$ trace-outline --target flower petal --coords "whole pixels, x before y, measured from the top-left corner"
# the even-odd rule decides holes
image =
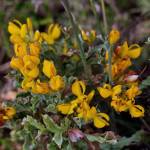
[[[113,95],[115,95],[120,94],[122,90],[122,86],[121,85],[117,85],[113,87]]]
[[[58,75],[55,76],[50,79],[50,80],[49,84],[52,90],[57,91],[63,88],[64,88],[65,84],[64,81],[62,77]]]
[[[58,39],[60,37],[61,33],[61,29],[59,25],[57,24],[51,24],[48,29],[48,33],[50,37],[52,37],[53,40]]]
[[[108,126],[109,125],[108,120],[109,122],[109,116],[107,114],[103,113],[97,113],[99,114],[95,117],[94,118],[94,123],[95,127],[99,128],[103,128],[104,126]]]
[[[85,83],[82,81],[75,81],[72,85],[72,93],[78,97],[82,96],[85,92],[86,86],[85,88]]]
[[[23,62],[21,58],[17,58],[13,57],[11,60],[10,65],[12,68],[19,70],[23,67]]]
[[[9,22],[8,29],[9,33],[14,34],[20,34],[20,28],[12,22]]]
[[[142,106],[138,105],[132,105],[129,109],[130,113],[133,118],[142,117],[144,116],[144,108]]]
[[[98,89],[99,93],[103,98],[107,98],[111,96],[112,94],[112,90],[101,87],[96,88]]]
[[[38,94],[46,94],[50,92],[51,92],[49,88],[48,83],[44,82],[42,82],[39,80],[38,79],[32,88],[32,92]]]
[[[21,32],[20,30],[21,38],[25,38],[27,34],[27,25],[25,24],[24,23],[21,27]]]
[[[34,80],[33,80],[30,78],[24,78],[24,80],[23,80],[21,85],[23,89],[27,90],[33,87],[35,83]]]
[[[5,115],[9,118],[7,119],[11,119],[16,113],[16,110],[12,107],[6,107],[5,110]]]
[[[56,73],[56,69],[55,66],[53,62],[54,61],[44,60],[43,65],[43,71],[44,75],[48,77],[49,78],[50,78],[56,75],[57,71]]]
[[[87,100],[89,104],[91,100],[92,100],[95,93],[95,90],[92,90],[87,96]]]
[[[77,107],[77,104],[73,103],[75,104],[71,104],[69,103],[67,104],[61,104],[57,105],[57,107],[58,111],[59,111],[63,114],[68,114],[69,115],[73,113],[74,112],[74,108]]]
[[[121,57],[123,58],[127,56],[128,56],[128,44],[126,40],[121,47],[120,54]]]
[[[110,44],[114,44],[119,40],[120,36],[120,32],[116,29],[112,29],[110,33],[109,32],[109,36],[108,39]]]
[[[138,44],[134,44],[130,46],[129,49],[128,56],[133,59],[138,58],[140,56],[141,52],[141,48]]]
[[[27,23],[28,31],[30,32],[34,31],[33,30],[32,20],[29,18],[27,18]]]

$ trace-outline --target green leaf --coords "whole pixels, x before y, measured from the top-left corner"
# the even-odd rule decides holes
[[[101,144],[101,149],[103,150],[107,149],[108,150],[117,150],[115,149],[120,150],[124,147],[127,146],[131,145],[129,144],[134,144],[139,142],[143,139],[144,133],[144,131],[138,131],[130,137],[129,138],[125,137],[120,138],[118,142],[115,144],[107,144],[109,143],[105,144]]]
[[[58,131],[54,134],[53,140],[58,146],[60,149],[63,141],[63,137],[62,136],[63,132],[62,131]]]
[[[40,130],[42,131],[40,132],[44,132],[46,130],[43,124],[37,121],[37,120],[30,116],[27,116],[27,122],[31,125]]]
[[[49,143],[51,144],[47,144],[47,150],[58,150],[57,145],[53,142]]]
[[[32,147],[31,142],[31,137],[29,135],[25,135],[24,143],[23,146],[23,150],[33,150],[34,148],[34,144]]]
[[[71,122],[68,118],[65,118],[61,123],[61,128],[63,131],[63,132],[67,131],[70,126]]]
[[[106,142],[106,139],[100,136],[96,136],[88,134],[85,134],[85,135],[89,141],[93,142],[97,142],[102,143]]]
[[[55,113],[56,112],[56,108],[54,104],[49,104],[45,109],[46,112],[50,112]]]
[[[61,129],[51,118],[47,115],[43,115],[43,121],[48,131],[53,132],[51,133],[55,133],[61,131]]]
[[[148,76],[145,80],[144,79],[140,85],[140,89],[144,89],[148,87],[149,85],[150,87],[150,76]]]
[[[31,100],[31,109],[33,112],[34,114],[36,111],[37,106],[39,103],[39,98],[37,97],[32,97]]]
[[[63,150],[73,150],[70,144],[69,144],[67,145],[65,145],[67,146],[61,149]]]

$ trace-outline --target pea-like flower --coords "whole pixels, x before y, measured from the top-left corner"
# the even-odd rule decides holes
[[[13,118],[13,117],[16,113],[16,112],[15,108],[11,107],[4,107],[0,106],[0,126],[1,126],[7,121]]]
[[[48,29],[48,31],[46,34],[45,32],[41,33],[42,37],[47,43],[51,45],[54,44],[55,41],[60,37],[61,33],[61,27],[57,24],[51,24]]]
[[[90,105],[89,105],[94,95],[95,91],[93,90],[87,95],[85,95],[86,86],[85,85],[83,81],[75,81],[72,85],[72,93],[78,97],[76,99],[71,101],[70,103],[62,104],[57,105],[57,109],[63,114],[67,114],[69,115],[74,113],[75,115],[77,112],[77,117],[80,118],[84,119],[85,122],[93,121],[95,126],[98,128],[103,128],[105,126],[109,125],[108,120],[109,122],[109,116],[107,114],[103,113],[97,113],[96,108],[94,107],[90,108]]]
[[[108,40],[111,45],[116,43],[118,41],[120,37],[120,32],[116,29],[112,29],[109,34],[108,39]]]
[[[94,40],[95,42],[96,36],[96,31],[95,30],[87,31],[81,30],[82,39],[88,44],[90,45],[93,44]]]

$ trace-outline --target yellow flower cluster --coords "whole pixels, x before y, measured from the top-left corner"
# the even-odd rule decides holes
[[[11,119],[16,113],[16,110],[12,107],[0,107],[0,126],[2,126],[6,121]]]
[[[110,102],[112,107],[118,112],[129,111],[132,117],[143,117],[144,115],[144,109],[143,107],[139,105],[135,105],[135,97],[140,94],[141,94],[141,92],[136,84],[128,85],[128,89],[123,89],[123,85],[117,85],[113,87],[112,87],[108,84],[104,84],[103,87],[98,87],[98,90],[100,94],[103,98],[107,98],[111,97],[111,102]]]
[[[123,45],[116,48],[112,55],[112,75],[115,86],[111,86],[110,84],[104,84],[103,87],[98,87],[98,90],[100,94],[103,98],[107,98],[111,97],[111,106],[118,112],[127,111],[127,109],[130,113],[132,117],[143,117],[144,115],[144,109],[143,107],[139,105],[135,105],[135,97],[140,94],[141,94],[141,92],[138,87],[138,82],[134,82],[137,80],[137,76],[136,75],[126,75],[125,72],[132,64],[131,59],[134,59],[140,56],[141,52],[141,48],[139,45],[135,44],[134,44],[129,47],[128,46],[127,42],[124,42]],[[119,40],[120,36],[120,35],[119,31],[115,30],[112,30],[109,35],[109,41],[110,45],[114,44]],[[106,60],[108,60],[108,51],[106,54]],[[121,81],[121,84],[118,84],[119,81]],[[108,65],[106,68],[107,71],[108,67]]]
[[[133,44],[130,46],[127,45],[129,44],[125,41],[123,44],[123,45],[117,47],[114,52],[112,56],[112,75],[113,79],[119,78],[118,77],[118,76],[120,77],[126,70],[126,69],[132,65],[131,59],[135,59],[139,57],[141,53],[141,47],[137,44]],[[110,45],[114,44],[119,40],[120,36],[120,34],[118,30],[114,29],[110,32],[108,39],[109,39],[109,41]],[[108,50],[106,53],[106,60],[108,60]],[[108,71],[108,67],[107,65],[107,69]]]
[[[60,90],[64,87],[64,81],[62,77],[56,74],[56,69],[54,64],[52,60],[45,60],[41,62],[40,58],[41,46],[42,42],[46,42],[48,44],[54,44],[55,41],[60,37],[61,33],[61,29],[59,25],[57,24],[51,24],[48,29],[48,33],[41,33],[38,31],[34,32],[32,24],[32,22],[29,17],[28,19],[27,17],[27,23],[25,24],[20,23],[19,21],[15,20],[13,22],[9,22],[8,29],[11,35],[10,37],[10,41],[14,44],[15,57],[13,57],[10,63],[11,67],[16,70],[20,71],[24,78],[22,82],[22,88],[26,90],[30,90],[34,93],[40,94],[44,94]],[[43,71],[44,75],[50,79],[50,81],[40,81],[39,76]],[[41,71],[39,65],[42,63],[43,64],[43,68]]]
[[[97,112],[95,107],[94,106],[90,107],[90,105],[89,105],[95,93],[95,91],[93,90],[87,95],[85,94],[86,88],[85,83],[82,81],[75,81],[72,85],[72,92],[77,98],[68,103],[64,104],[60,104],[57,106],[58,112],[59,110],[62,114],[69,115],[74,114],[76,116],[85,120],[85,122],[93,121],[95,126],[95,127],[100,128],[104,128],[102,127],[107,126],[109,125],[108,120],[109,122],[109,116],[107,114],[103,113]]]
[[[61,27],[57,24],[51,24],[48,29],[47,33],[43,32],[35,31],[33,29],[32,22],[28,17],[25,25],[16,20],[9,22],[8,30],[11,34],[10,39],[14,46],[15,55],[11,60],[10,64],[12,68],[17,70],[22,74],[23,78],[21,85],[24,90],[31,90],[32,93],[39,94],[46,94],[58,91],[64,88],[65,84],[62,76],[58,75],[58,72],[53,61],[47,59],[41,60],[40,55],[42,51],[42,44],[45,43],[49,46],[54,44],[61,35]],[[120,37],[120,32],[114,28],[110,33],[108,37],[108,41],[110,46],[110,50],[112,57],[108,56],[108,50],[106,53],[106,62],[109,58],[109,67],[107,64],[105,70],[111,72],[112,78],[114,85],[104,84],[103,87],[99,87],[97,88],[100,94],[104,99],[109,98],[111,107],[112,107],[118,112],[129,111],[132,117],[144,117],[144,107],[135,104],[135,97],[142,93],[138,87],[138,82],[134,82],[137,80],[137,75],[129,76],[126,72],[128,68],[132,65],[132,59],[135,59],[139,57],[141,53],[141,48],[139,45],[135,44],[128,46],[127,42],[125,42],[120,46],[113,50],[114,46]],[[90,122],[93,121],[95,127],[102,128],[109,125],[109,121],[110,119],[108,115],[104,113],[98,112],[95,106],[90,105],[91,101],[94,96],[95,92],[93,89],[89,94],[85,94],[86,90],[86,84],[82,81],[76,80],[72,85],[72,94],[76,96],[76,98],[67,103],[63,103],[56,106],[58,111],[65,115],[72,115],[82,119],[86,122]],[[81,34],[82,40],[90,46],[92,45],[96,38],[96,32],[92,30],[88,32],[81,30]],[[11,118],[15,114],[15,110],[13,108],[9,108],[9,111],[4,111],[5,113],[0,114],[0,122]],[[67,55],[68,48],[65,40],[63,53]]]

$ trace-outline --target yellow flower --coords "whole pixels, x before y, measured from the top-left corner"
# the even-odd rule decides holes
[[[8,29],[9,33],[10,31],[11,37],[10,38],[11,42],[15,44],[15,43],[18,44],[16,43],[20,44],[18,43],[23,43],[26,37],[27,31],[27,25],[25,24],[21,24],[19,21],[15,20],[13,21],[15,22],[9,22]]]
[[[97,88],[100,94],[103,98],[107,98],[111,96],[114,97],[122,92],[121,91],[122,86],[121,85],[117,85],[112,88],[109,84],[104,84],[103,87],[99,87]]]
[[[116,43],[120,38],[120,32],[116,29],[112,29],[109,34],[108,39],[108,40],[111,45]]]
[[[112,65],[112,74],[113,78],[121,74],[129,67],[130,67],[132,63],[131,62],[130,58],[123,58],[125,59],[120,59],[116,62],[113,64]]]
[[[135,98],[137,95],[141,94],[141,92],[137,85],[131,85],[131,87],[125,92],[127,93],[125,93],[130,100]]]
[[[54,77],[52,76],[56,76],[57,72],[54,64],[53,61],[44,60],[43,65],[43,71],[44,75],[48,77],[49,78]]]
[[[41,43],[42,41],[41,33],[39,31],[35,31],[33,39],[33,42],[37,42]]]
[[[39,74],[38,64],[40,63],[40,59],[38,57],[29,55],[27,55],[23,57],[24,66],[23,69],[23,75],[30,78],[36,78]]]
[[[107,114],[103,113],[98,113],[94,118],[94,123],[95,127],[100,128],[102,128],[109,125],[108,120],[109,122],[109,116]]]
[[[61,104],[57,105],[58,112],[59,110],[62,114],[69,115],[73,113],[74,113],[74,109],[77,107],[77,103],[69,103],[65,104]]]
[[[15,44],[25,43],[30,42],[38,41],[41,42],[41,37],[39,31],[36,31],[34,34],[33,29],[32,22],[30,18],[27,18],[27,23],[25,24],[20,23],[18,20],[14,20],[13,22],[9,22],[8,28],[8,32],[9,31],[11,35],[10,37],[10,41]]]
[[[120,54],[119,54],[122,58],[127,57],[131,57],[129,58],[135,59],[139,57],[141,53],[141,47],[137,44],[132,44],[129,48],[127,42],[124,42],[122,46],[121,47]]]
[[[86,32],[83,30],[81,31],[82,39],[90,45],[95,41],[96,37],[96,32],[94,30],[88,31],[90,32]]]
[[[138,105],[131,105],[129,109],[129,111],[131,115],[133,118],[142,117],[144,116],[144,108],[142,106]]]
[[[33,42],[35,43],[31,43],[30,46],[30,54],[34,56],[39,56],[40,52],[40,43],[38,42]]]
[[[84,82],[82,81],[77,81],[79,80],[75,81],[72,85],[72,93],[77,96],[77,98],[80,102],[85,101],[89,103],[90,103],[90,102],[92,99],[95,93],[95,91],[93,90],[87,95],[85,95],[85,93],[86,87]]]
[[[20,33],[20,27],[19,27],[15,24],[13,22],[9,22],[8,29],[8,30],[10,34],[14,34],[19,35]]]
[[[33,87],[32,88],[32,92],[36,94],[46,94],[50,92],[51,92],[51,88],[50,90],[48,83],[44,82],[42,82],[38,79],[35,83]]]
[[[16,112],[15,108],[11,107],[4,107],[4,108],[0,106],[0,126],[1,126],[8,120],[13,118],[13,117],[16,113]]]
[[[75,112],[76,112],[78,117],[83,119],[86,121],[84,122],[90,121],[94,121],[94,123],[95,127],[100,128],[104,128],[102,127],[107,126],[109,125],[108,120],[109,122],[109,116],[107,114],[103,113],[97,113],[95,107],[90,108],[89,104],[94,95],[95,91],[94,90],[92,91],[87,95],[85,95],[86,86],[85,85],[83,81],[75,81],[72,85],[72,93],[77,96],[77,98],[69,103],[65,104],[61,104],[57,105],[57,109],[63,114],[67,114],[69,115],[74,113]]]
[[[60,107],[57,107],[58,111],[60,111],[64,114],[66,114],[66,112],[68,112],[67,114],[73,113],[72,111],[80,104],[82,103],[82,106],[84,102],[88,104],[89,104],[93,97],[95,93],[95,91],[93,90],[87,95],[84,94],[86,89],[86,87],[83,81],[75,81],[72,85],[72,93],[77,96],[77,98],[69,103],[65,104],[63,104],[57,105]],[[65,108],[67,109],[65,112]]]
[[[15,69],[20,71],[25,77],[32,78],[36,78],[38,76],[39,72],[38,65],[40,62],[39,58],[35,56],[27,55],[26,55],[22,58],[17,58],[13,57],[10,63],[10,66]]]
[[[72,93],[78,97],[82,96],[83,95],[84,95],[86,88],[86,87],[83,81],[75,81],[72,85]]]
[[[122,85],[117,85],[113,87],[112,90],[112,98],[121,93],[122,91]]]
[[[90,107],[88,103],[85,101],[81,102],[81,103],[78,109],[77,110],[78,116],[79,118],[83,118],[85,121],[86,122],[90,120],[91,120],[91,116],[89,112],[90,111]]]
[[[57,75],[55,76],[53,76],[50,80],[49,84],[52,90],[57,91],[63,88],[64,88],[65,84],[63,78],[61,76]]]
[[[23,43],[23,41],[20,37],[19,35],[11,35],[10,37],[10,41],[14,44],[18,44]]]
[[[16,113],[16,110],[12,107],[6,107],[5,110],[5,114],[4,119],[9,120],[7,119],[11,119]]]
[[[11,60],[10,64],[11,68],[18,70],[21,70],[23,68],[24,64],[22,59],[21,58],[17,58],[13,57]]]
[[[94,122],[94,126],[98,128],[102,128],[109,125],[108,120],[109,122],[109,116],[107,114],[103,113],[97,113],[96,109],[97,108],[93,107],[88,111],[88,114],[89,118],[93,120]]]
[[[55,40],[56,40],[60,37],[61,33],[61,29],[59,25],[57,24],[51,24],[48,29],[48,33],[42,33],[41,35],[46,42],[51,45],[52,44],[54,44]]]
[[[128,110],[129,107],[126,101],[121,98],[117,98],[117,96],[115,100],[114,98],[111,102],[111,106],[118,112],[122,112]]]
[[[15,44],[14,47],[15,53],[17,57],[25,57],[23,56],[27,55],[26,44],[24,43],[20,43],[22,44]]]
[[[82,102],[80,107],[77,109],[78,115],[79,118],[83,118],[85,121],[86,122],[91,120],[95,121],[94,122],[95,127],[100,128],[104,128],[102,127],[107,126],[109,125],[108,120],[109,122],[109,116],[107,114],[103,113],[97,113],[96,108],[94,107],[90,108],[90,107],[88,103],[84,101],[85,102]]]
[[[24,78],[24,80],[23,80],[21,85],[24,90],[28,90],[33,87],[35,83],[33,79],[31,78]]]
[[[33,28],[32,21],[30,18],[27,18],[27,26],[29,34],[32,36],[33,32]]]
[[[97,88],[100,94],[103,98],[107,98],[111,96],[112,94],[112,90],[110,85],[108,84],[104,84],[103,87],[99,87]]]

